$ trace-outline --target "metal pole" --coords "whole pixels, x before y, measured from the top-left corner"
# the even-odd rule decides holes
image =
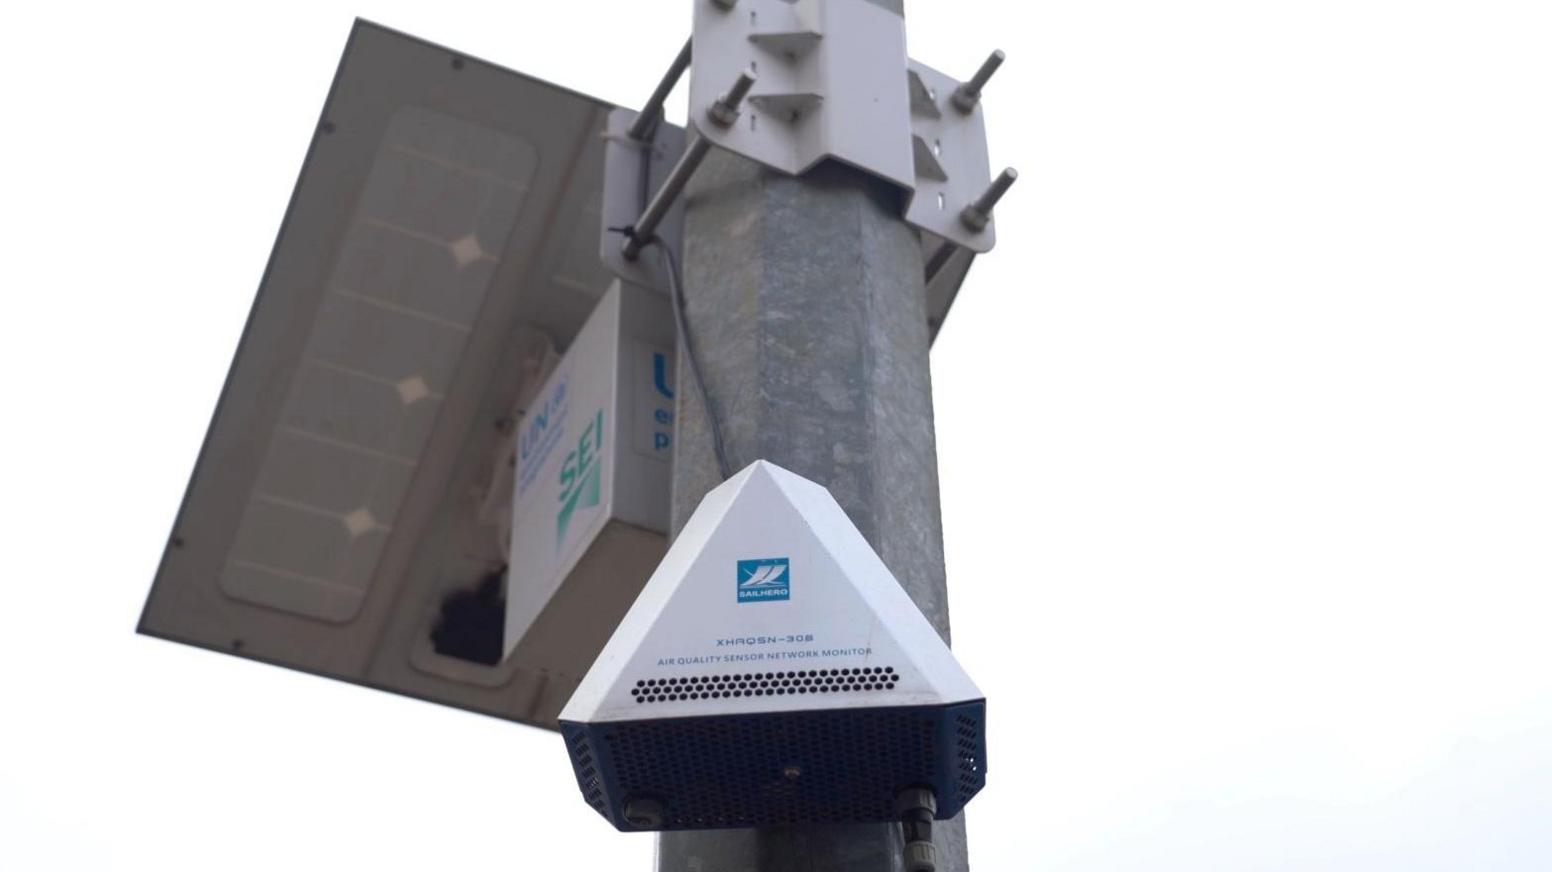
[[[736,469],[762,457],[827,486],[945,639],[948,631],[922,260],[918,234],[900,219],[897,192],[872,176],[839,164],[826,164],[800,178],[786,177],[720,150],[712,150],[687,189],[683,266],[686,315],[731,464]],[[658,872],[901,872],[902,836],[896,824],[669,832],[659,836]],[[677,393],[673,528],[676,533],[708,490],[721,482],[704,408],[686,382]],[[963,818],[933,827],[940,872],[961,872],[967,868]]]
[[[692,43],[688,39],[665,75],[659,83],[627,132],[629,137],[638,141],[648,141],[662,117],[665,101],[691,63],[692,57]]]
[[[696,137],[692,141],[661,187],[651,200],[634,226],[635,233],[622,243],[622,251],[626,260],[635,261],[655,234],[658,227],[710,151],[710,143],[704,137]]]

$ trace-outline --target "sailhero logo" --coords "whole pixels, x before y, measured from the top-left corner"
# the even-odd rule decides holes
[[[737,560],[737,598],[739,603],[785,601],[790,599],[790,562],[788,558]]]

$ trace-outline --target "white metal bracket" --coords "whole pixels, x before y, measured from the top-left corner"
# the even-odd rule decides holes
[[[965,223],[964,212],[989,185],[990,169],[983,110],[977,102],[967,113],[953,106],[953,96],[963,83],[915,61],[910,61],[907,75],[915,185],[904,216],[911,225],[977,252],[985,253],[995,245],[995,229],[990,219],[980,231]]]
[[[1002,60],[998,52],[970,82],[961,82],[906,58],[904,19],[869,0],[699,0],[695,3],[689,122],[711,143],[791,175],[800,175],[825,159],[838,160],[886,180],[907,192],[906,222],[976,253],[990,251],[996,238],[989,211],[1012,177],[991,181],[980,91]],[[731,84],[752,78],[744,103],[727,99]]]

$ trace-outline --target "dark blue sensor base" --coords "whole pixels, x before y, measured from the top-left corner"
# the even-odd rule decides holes
[[[621,831],[733,828],[815,823],[861,823],[899,820],[894,799],[903,788],[929,787],[937,794],[937,819],[950,819],[984,786],[986,770],[985,700],[953,705],[849,709],[589,723],[559,722],[584,799]],[[662,811],[662,826],[635,826],[625,820],[625,804],[640,800]]]

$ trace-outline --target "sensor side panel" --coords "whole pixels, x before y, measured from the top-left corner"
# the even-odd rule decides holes
[[[937,819],[952,819],[984,785],[986,772],[985,701],[981,700],[956,705],[846,709],[583,724],[561,720],[561,727],[584,799],[620,831],[713,829],[802,824],[884,822],[897,820],[896,795],[905,788],[928,787],[937,795]],[[626,803],[651,799],[664,810],[660,825],[637,825],[625,819]]]

